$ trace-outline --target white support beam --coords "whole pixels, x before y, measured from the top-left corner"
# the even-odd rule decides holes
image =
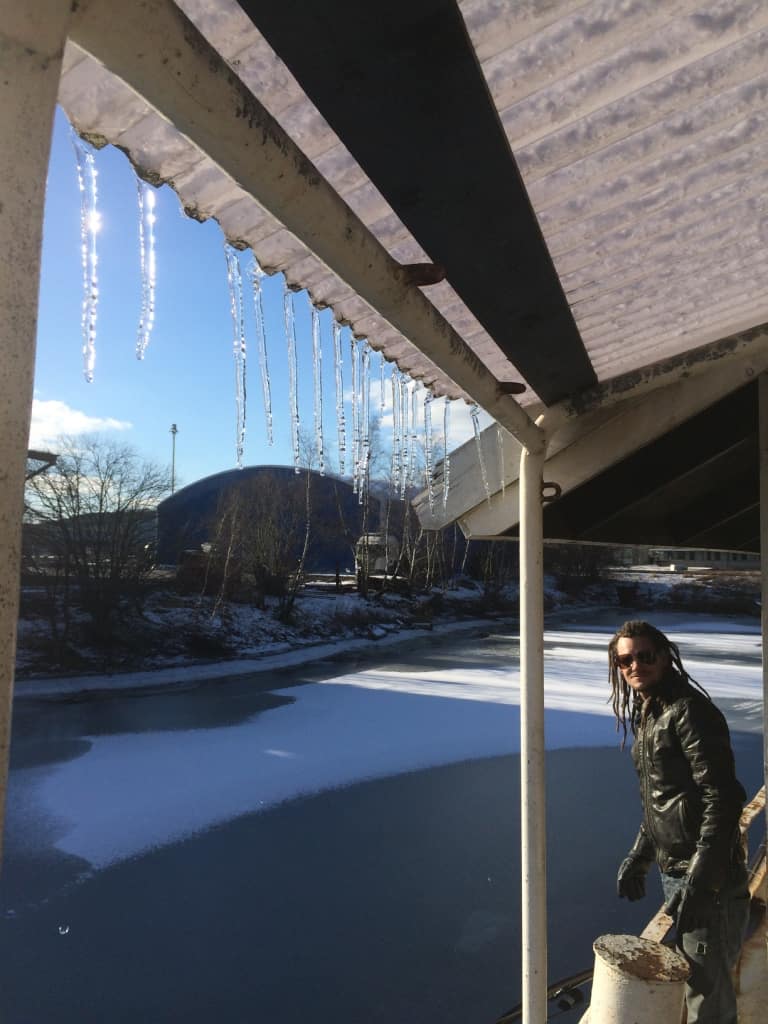
[[[4,813],[7,778],[18,605],[23,494],[32,400],[41,248],[46,180],[54,111],[71,4],[56,0],[26,0],[22,4],[3,0],[0,21],[0,179],[3,189],[0,223],[0,338],[0,560],[0,821]]]
[[[181,11],[169,0],[86,0],[79,5],[70,30],[71,39],[131,87],[295,235],[362,298],[492,416],[532,449],[543,447],[543,437],[524,411],[507,395],[471,349],[423,295],[383,247]]]
[[[768,369],[768,344],[759,350],[712,368],[711,372],[680,380],[665,388],[609,408],[599,409],[567,421],[551,442],[544,472],[545,480],[558,483],[565,494],[687,420]],[[476,505],[470,511],[456,517],[466,537],[490,537],[504,532],[518,523],[518,485],[516,480],[508,480],[504,493],[493,494],[490,504],[485,498],[481,482],[475,489]],[[453,458],[451,465],[452,479],[457,459]],[[471,451],[469,444],[463,450]]]
[[[568,425],[556,433],[548,449],[550,459],[565,446],[566,439],[574,437],[570,422],[578,423],[577,431],[590,432],[611,421],[616,414],[613,410],[630,408],[630,403],[679,382],[690,382],[702,376],[714,381],[721,373],[732,387],[734,367],[737,381],[745,381],[760,372],[768,345],[768,326],[759,327],[728,337],[679,356],[601,384],[589,391],[548,409],[546,417],[561,417]],[[478,463],[476,443],[473,439],[450,454],[450,490],[445,509],[439,501],[430,514],[426,491],[414,500],[414,507],[424,528],[437,529],[464,516],[476,506],[487,500]],[[516,509],[516,495],[499,493],[516,482],[519,464],[520,447],[513,438],[505,437],[500,459],[496,424],[482,431],[481,441],[491,496],[490,507],[498,506],[500,502],[511,509]],[[539,405],[525,407],[527,413],[534,420],[544,408]],[[436,489],[440,488],[441,463],[437,468]]]
[[[543,518],[542,497],[542,473],[545,454],[523,451],[520,460],[520,651],[521,707],[520,711],[522,926],[522,985],[523,1021],[527,1024],[545,1024],[547,1016],[546,810],[544,704]]]

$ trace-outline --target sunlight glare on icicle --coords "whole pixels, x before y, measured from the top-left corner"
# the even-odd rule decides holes
[[[266,426],[267,445],[273,446],[273,424],[270,380],[267,347],[266,330],[263,303],[262,280],[265,275],[253,253],[249,272],[251,280],[257,343],[261,377]]]
[[[153,188],[136,176],[139,223],[139,250],[141,293],[141,307],[136,346],[136,358],[143,361],[154,325],[155,315],[156,261],[155,229],[156,217],[155,211],[156,196]]]
[[[81,318],[83,369],[85,380],[90,384],[94,380],[96,329],[99,293],[98,280],[98,260],[96,239],[101,226],[101,218],[98,208],[98,190],[97,181],[98,173],[93,152],[72,127],[71,138],[76,160],[77,177],[80,194],[80,224],[83,297]]]

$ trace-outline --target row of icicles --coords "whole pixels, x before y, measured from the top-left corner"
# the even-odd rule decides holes
[[[434,396],[378,353],[378,398],[380,414],[384,412],[388,390],[392,401],[393,435],[390,467],[392,488],[402,499],[415,483],[417,470],[419,402],[422,406],[424,467],[430,511],[434,514],[435,455],[432,422]],[[338,458],[340,475],[351,474],[354,492],[362,503],[370,482],[373,358],[375,354],[368,342],[347,332],[351,369],[351,424],[345,418],[342,326],[334,320],[332,325]],[[98,174],[93,150],[71,130],[81,201],[80,221],[83,298],[81,322],[84,377],[90,383],[94,378],[96,330],[99,293],[97,239],[101,221],[98,204]],[[284,326],[288,355],[291,440],[295,473],[301,472],[302,456],[324,476],[326,457],[323,423],[322,353],[320,311],[308,300],[311,315],[314,453],[302,452],[298,398],[298,353],[295,312],[296,293],[285,282],[283,296]],[[143,360],[155,322],[156,257],[154,189],[136,176],[137,191],[141,302],[135,352]],[[224,249],[233,331],[236,416],[236,465],[242,469],[245,440],[247,399],[246,382],[247,343],[245,326],[243,274],[238,250],[225,242]],[[253,305],[256,339],[268,444],[273,445],[272,401],[262,287],[263,273],[253,253],[246,272]],[[442,505],[446,508],[450,484],[450,463],[447,445],[451,403],[444,397],[442,411],[444,447],[442,465]],[[490,502],[490,488],[481,442],[478,405],[471,406],[471,415],[484,489]],[[503,430],[497,428],[500,480],[504,481]]]

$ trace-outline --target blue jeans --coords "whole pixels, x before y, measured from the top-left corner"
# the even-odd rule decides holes
[[[731,972],[737,961],[747,924],[750,904],[746,870],[741,863],[731,869],[730,877],[720,891],[720,901],[711,924],[705,928],[696,929],[677,934],[676,945],[687,961],[691,970],[686,989],[687,1017],[688,1024],[737,1024],[736,998]],[[662,884],[667,903],[684,882],[682,877],[662,874]]]

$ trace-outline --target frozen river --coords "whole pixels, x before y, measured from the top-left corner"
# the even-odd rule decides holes
[[[21,702],[16,708],[2,893],[0,980],[7,1023],[116,1021],[333,1022],[391,1021],[400,1024],[491,1024],[519,992],[519,687],[517,639],[500,631],[469,641],[436,640],[408,657],[393,655],[342,672],[341,666],[286,671],[272,679],[220,681],[181,693],[69,703]],[[638,930],[656,907],[618,903],[612,894],[616,865],[636,830],[639,812],[629,755],[620,753],[607,695],[605,650],[610,628],[582,625],[546,633],[551,979],[589,965],[591,940],[605,930]],[[755,623],[655,616],[680,644],[686,666],[728,715],[741,778],[752,793],[761,782],[760,637]]]

